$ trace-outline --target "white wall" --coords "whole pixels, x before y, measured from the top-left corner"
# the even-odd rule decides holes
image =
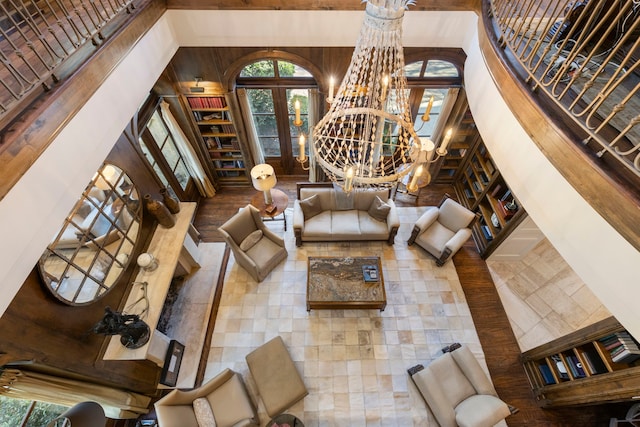
[[[11,301],[47,246],[59,230],[66,216],[127,125],[178,47],[166,18],[162,18],[140,41],[132,51],[118,65],[104,83],[50,145],[0,203],[0,315],[4,312]]]
[[[506,181],[535,223],[567,262],[612,314],[636,337],[640,336],[640,312],[637,308],[637,302],[640,297],[637,267],[640,263],[640,253],[610,226],[575,190],[550,163],[520,125],[503,100],[496,85],[486,67],[476,41],[472,41],[466,49],[468,57],[465,66],[465,84],[471,110],[478,128],[489,151]]]
[[[0,287],[0,314],[4,311],[62,222],[67,213],[138,107],[178,46],[354,46],[364,14],[359,11],[172,11],[167,12],[114,71],[107,81],[70,123],[36,163],[0,203]],[[404,18],[404,46],[463,47],[469,55],[465,69],[466,88],[474,117],[487,146],[503,175],[535,222],[572,267],[615,316],[636,336],[640,336],[640,321],[633,306],[640,293],[635,285],[633,268],[640,264],[640,254],[611,228],[572,188],[537,149],[506,106],[484,64],[477,45],[476,16],[470,12],[413,12],[409,9]]]

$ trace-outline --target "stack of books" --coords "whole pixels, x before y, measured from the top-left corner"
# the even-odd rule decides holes
[[[638,344],[628,332],[624,331],[622,332],[618,332],[603,338],[599,340],[605,348],[610,353],[612,361],[618,363],[631,363],[640,357],[640,350]]]

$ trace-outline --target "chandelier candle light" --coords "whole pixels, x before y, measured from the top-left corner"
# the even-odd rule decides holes
[[[364,22],[348,69],[334,98],[334,81],[331,77],[327,100],[330,104],[329,110],[314,128],[311,143],[315,159],[332,181],[340,183],[345,191],[349,192],[355,187],[391,187],[408,174],[427,177],[419,181],[424,185],[428,184],[428,163],[433,162],[435,144],[429,139],[420,139],[414,130],[408,97],[409,92],[404,71],[404,60],[402,43],[402,20],[406,6],[414,4],[414,0],[368,0]],[[446,144],[435,153],[439,156],[446,155]],[[427,108],[429,114],[434,101],[432,97]],[[298,107],[296,103],[296,122],[298,122]],[[303,149],[304,139],[299,145]]]

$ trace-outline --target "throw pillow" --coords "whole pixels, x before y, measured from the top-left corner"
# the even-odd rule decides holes
[[[386,222],[387,217],[390,210],[391,210],[391,206],[386,203],[377,195],[373,200],[368,210],[368,214],[373,218],[377,220],[382,222]]]
[[[241,242],[240,246],[241,251],[247,251],[260,241],[263,235],[263,234],[262,230],[256,230],[252,232]]]
[[[193,406],[196,419],[199,427],[216,427],[216,423],[212,409],[208,401],[205,397],[196,398],[193,402]]]
[[[322,212],[322,208],[321,204],[320,199],[316,193],[314,195],[301,201],[300,202],[300,206],[303,212],[305,220],[308,220]]]

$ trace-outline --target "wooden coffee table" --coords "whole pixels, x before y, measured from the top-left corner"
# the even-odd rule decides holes
[[[308,257],[307,310],[316,309],[379,309],[383,311],[387,304],[383,278],[381,261],[379,257]],[[377,274],[369,274],[370,266],[377,270]],[[367,276],[365,281],[365,272]]]

